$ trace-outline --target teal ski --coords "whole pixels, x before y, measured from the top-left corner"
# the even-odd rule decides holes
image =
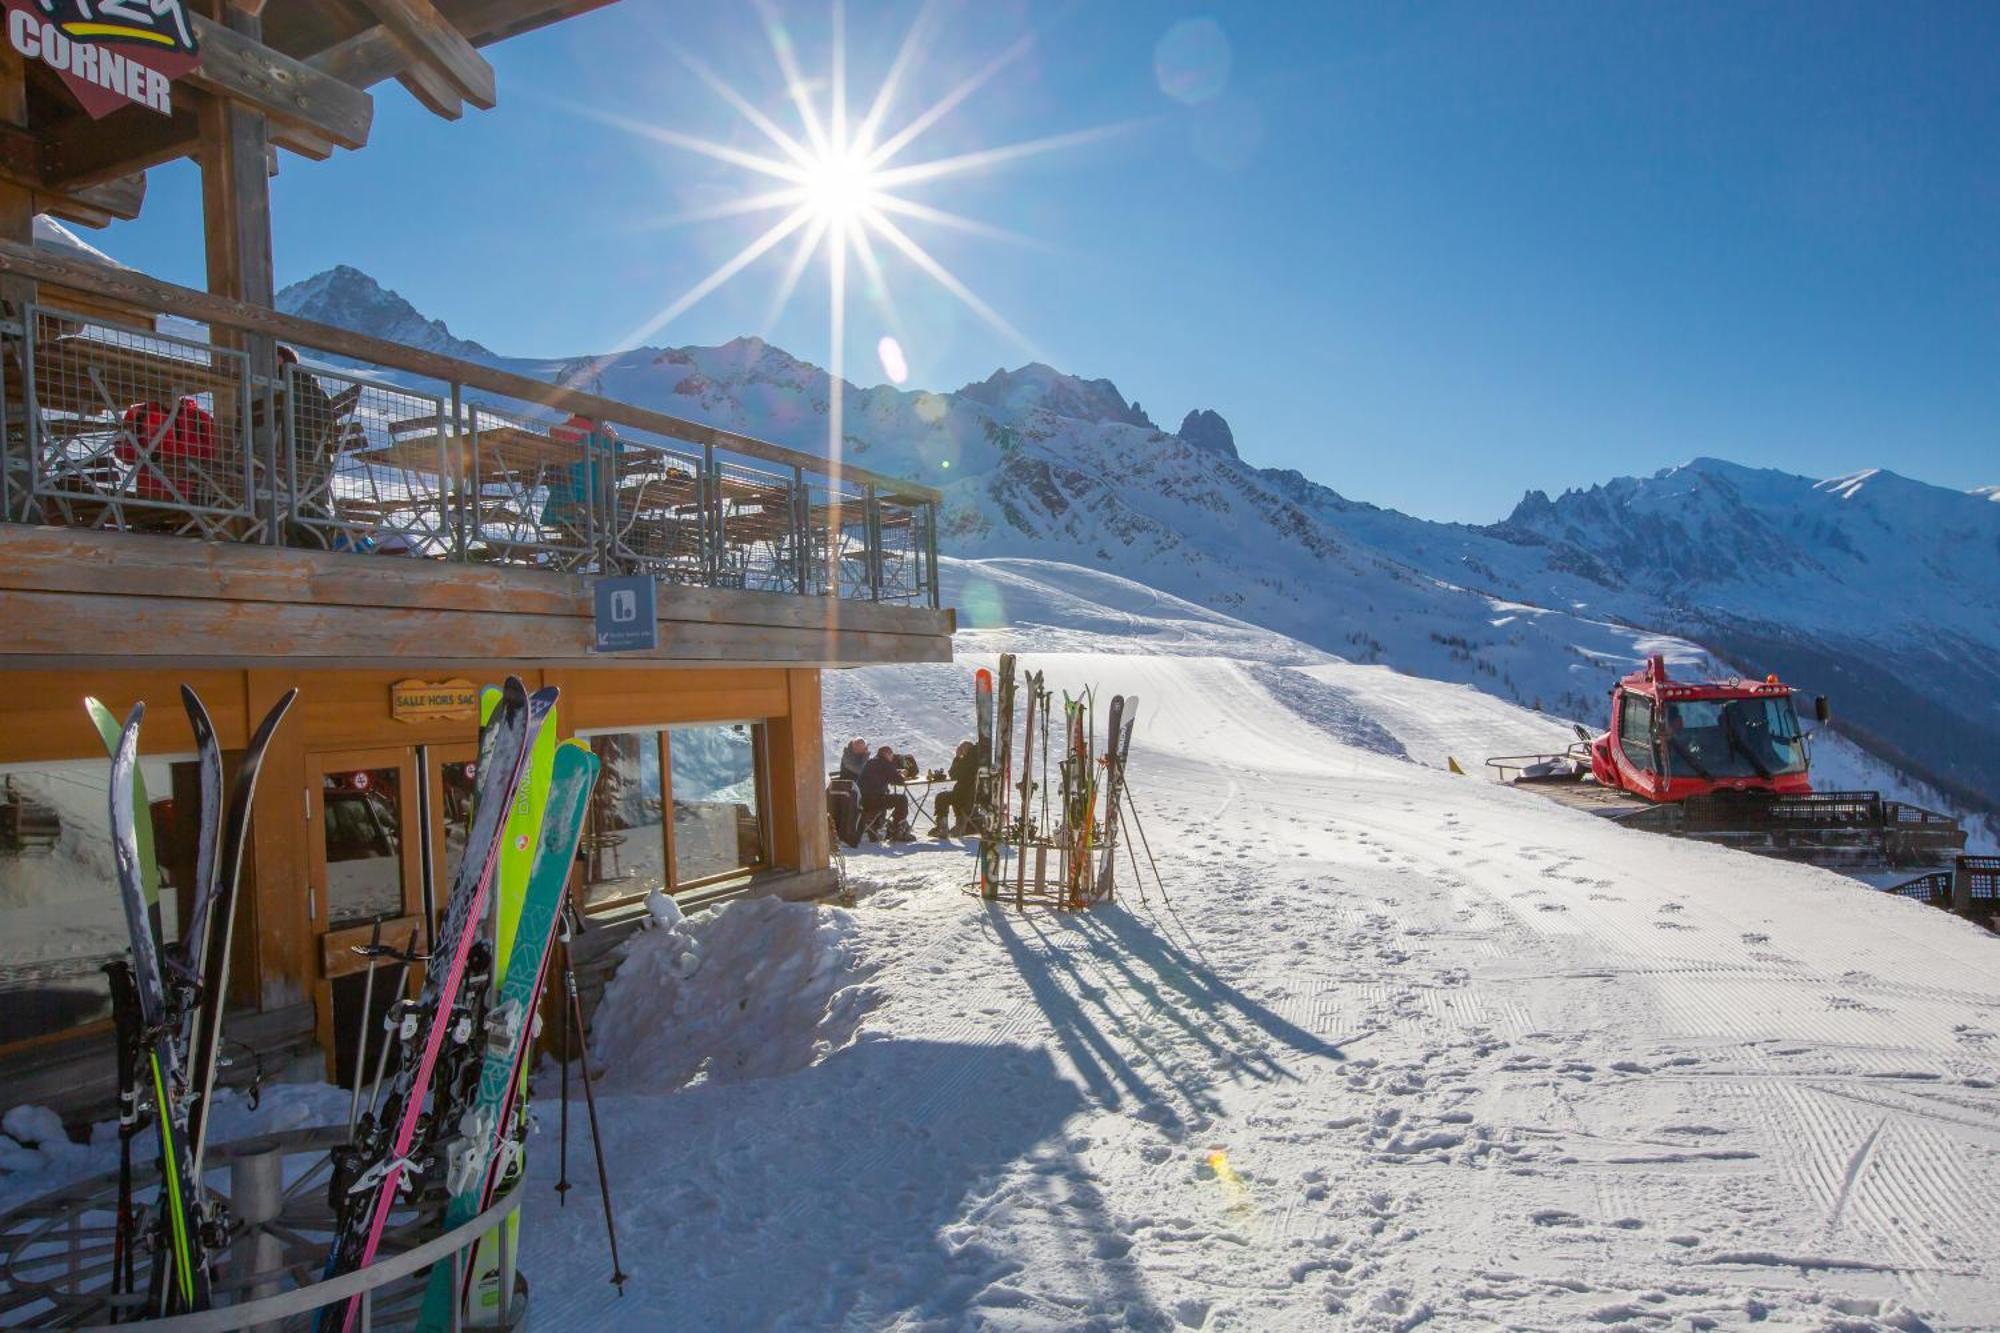
[[[533,1044],[536,1007],[547,972],[552,942],[574,856],[582,833],[599,764],[586,742],[572,739],[556,747],[545,817],[515,932],[512,958],[489,1017],[477,1099],[460,1120],[460,1134],[447,1150],[447,1189],[451,1192],[441,1229],[447,1232],[471,1220],[488,1206],[519,1142],[512,1131],[527,1055]],[[461,1265],[459,1292],[453,1292],[452,1265],[442,1262],[432,1269],[418,1328],[424,1333],[439,1333],[452,1327],[452,1303],[463,1300],[477,1265]]]

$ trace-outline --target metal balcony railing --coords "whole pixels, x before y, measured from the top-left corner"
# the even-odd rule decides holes
[[[166,534],[385,557],[488,563],[576,574],[651,574],[663,583],[938,607],[936,491],[662,413],[155,282],[0,243],[0,273],[38,281],[37,299],[12,308],[0,331],[0,515],[8,521]]]

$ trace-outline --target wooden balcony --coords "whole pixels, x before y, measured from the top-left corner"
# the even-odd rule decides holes
[[[601,575],[649,575],[659,584],[660,662],[825,665],[948,659],[952,614],[938,607],[935,491],[713,427],[89,264],[0,243],[0,276],[34,282],[36,295],[0,333],[4,418],[0,457],[0,603],[14,632],[0,646],[0,661],[19,666],[82,662],[158,665],[284,660],[333,666],[452,661],[554,665],[593,662],[590,581]]]

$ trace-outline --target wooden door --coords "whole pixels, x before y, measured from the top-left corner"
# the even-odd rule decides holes
[[[429,931],[422,918],[422,872],[427,843],[420,817],[414,749],[399,747],[321,753],[308,755],[308,838],[313,921],[320,934],[321,971],[314,991],[318,1035],[330,1076],[345,1084],[351,1076],[364,1029],[372,1067],[374,1046],[381,1040],[380,1017],[394,998],[395,964],[380,964],[366,1019],[360,1009],[369,961],[353,951],[373,939],[379,922],[381,942],[401,949],[414,934],[419,952],[427,948]],[[408,980],[414,985],[419,970],[412,968]]]

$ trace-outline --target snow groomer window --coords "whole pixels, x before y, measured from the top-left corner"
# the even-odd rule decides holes
[[[764,805],[761,778],[761,726],[746,722],[676,726],[670,732],[676,886],[686,887],[764,865]]]
[[[110,1005],[104,963],[127,957],[130,939],[116,873],[109,818],[109,759],[95,759],[0,767],[0,1048],[110,1017]],[[159,870],[155,932],[162,942],[177,940],[185,896],[191,891],[194,850],[174,812],[198,802],[196,764],[142,756],[140,770],[152,816],[156,860]]]
[[[667,888],[665,831],[663,815],[664,786],[661,759],[661,734],[656,728],[585,735],[601,766],[581,847],[585,862],[585,888],[583,906],[587,911],[602,911],[641,899],[652,890]]]
[[[1652,729],[1653,709],[1652,702],[1644,697],[1628,694],[1622,702],[1619,735],[1620,744],[1627,758],[1642,770],[1650,771],[1652,767]]]

